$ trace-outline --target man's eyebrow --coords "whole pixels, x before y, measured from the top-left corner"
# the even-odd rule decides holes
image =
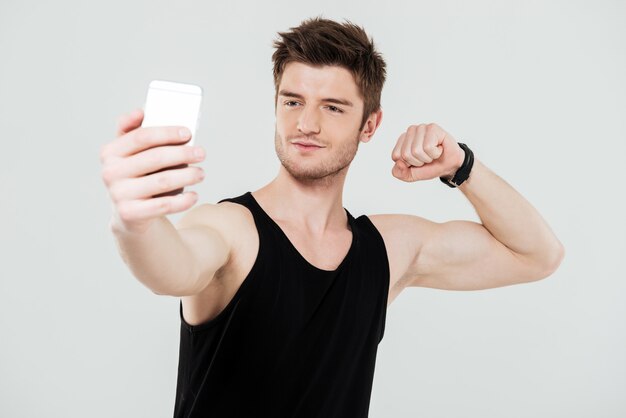
[[[334,103],[346,106],[350,106],[350,107],[354,106],[352,102],[346,99],[334,98],[325,98],[321,100],[324,102]],[[292,92],[285,90],[280,90],[278,94],[280,96],[296,98],[304,101],[304,97],[298,93]]]

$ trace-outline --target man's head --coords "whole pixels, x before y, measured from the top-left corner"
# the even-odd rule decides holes
[[[341,23],[317,17],[303,21],[298,27],[291,28],[289,32],[279,32],[280,39],[274,42],[275,51],[272,57],[274,82],[276,91],[275,104],[283,73],[286,65],[291,62],[298,62],[313,66],[339,66],[348,70],[353,76],[364,104],[361,122],[361,129],[370,114],[379,110],[381,93],[386,77],[386,65],[380,53],[376,51],[373,42],[362,28],[349,22]]]
[[[298,27],[286,33],[280,33],[282,39],[275,42],[276,50],[273,56],[276,93],[276,150],[283,167],[295,178],[301,181],[322,180],[327,183],[340,174],[345,174],[358,149],[359,142],[368,142],[381,122],[380,95],[385,76],[385,64],[362,29],[350,23],[341,24],[332,21],[316,18],[304,22]],[[304,143],[314,144],[319,147],[305,147]]]

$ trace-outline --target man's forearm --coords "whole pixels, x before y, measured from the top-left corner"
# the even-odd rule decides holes
[[[564,248],[540,214],[527,200],[512,187],[476,158],[469,178],[458,187],[469,200],[476,210],[485,228],[499,241],[513,251],[540,265],[550,268],[558,266],[564,254]]]
[[[176,294],[187,286],[192,280],[193,263],[191,253],[185,245],[175,227],[165,218],[156,218],[147,231],[140,233],[136,233],[125,231],[111,223],[111,229],[116,239],[120,254],[136,278],[155,293],[160,294]]]

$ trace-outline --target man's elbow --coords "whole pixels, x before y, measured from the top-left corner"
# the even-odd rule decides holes
[[[182,297],[195,295],[198,291],[193,288],[172,287],[171,286],[167,287],[161,287],[157,288],[153,287],[150,288],[153,294],[160,296]]]
[[[535,277],[532,281],[542,280],[554,274],[559,267],[563,260],[565,255],[565,250],[563,245],[559,243],[559,244],[555,249],[551,250],[546,253],[547,261],[542,262],[537,270]]]

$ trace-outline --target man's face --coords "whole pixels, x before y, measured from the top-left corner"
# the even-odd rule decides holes
[[[275,145],[278,157],[285,169],[297,180],[316,180],[328,177],[330,179],[347,168],[355,156],[361,136],[359,131],[363,109],[363,101],[359,95],[358,88],[351,73],[344,68],[336,66],[313,67],[302,63],[293,62],[286,65],[278,90],[276,109],[276,122]]]

